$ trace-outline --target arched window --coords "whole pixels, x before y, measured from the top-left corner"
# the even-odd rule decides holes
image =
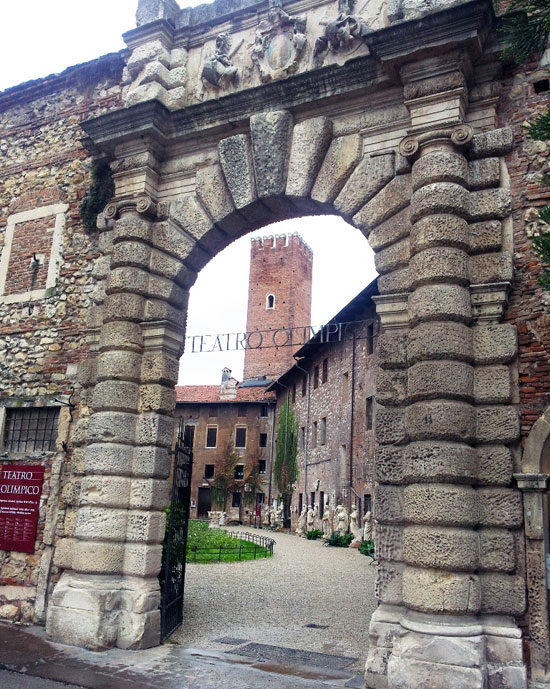
[[[266,300],[266,309],[274,309],[275,307],[275,298],[273,294],[268,294]]]

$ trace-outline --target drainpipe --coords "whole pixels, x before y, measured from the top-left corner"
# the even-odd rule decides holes
[[[310,372],[300,366],[295,356],[293,355],[296,367],[304,373],[305,373],[307,380],[307,392],[306,415],[304,453],[305,462],[304,479],[304,497],[306,501],[306,505],[308,504],[307,483],[307,476],[309,440],[310,414]]]
[[[354,329],[353,333],[352,348],[351,384],[350,430],[349,451],[349,488],[350,486],[349,510],[351,513],[352,501],[352,492],[356,494],[352,487],[353,475],[353,434],[354,416],[355,380],[355,370],[356,348],[356,334]]]

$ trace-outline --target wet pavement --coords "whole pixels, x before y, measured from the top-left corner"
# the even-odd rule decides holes
[[[332,662],[329,654],[301,654],[292,649],[256,644],[252,652],[245,642],[242,648],[248,655],[239,655],[239,644],[227,645],[227,651],[185,648],[168,643],[156,648],[140,651],[124,651],[115,649],[100,653],[50,642],[45,637],[45,630],[40,627],[23,627],[0,622],[0,689],[70,689],[76,687],[86,689],[310,689],[363,687],[362,677],[345,669],[347,659],[336,656]],[[36,684],[35,678],[46,680]],[[238,643],[246,640],[232,639]]]

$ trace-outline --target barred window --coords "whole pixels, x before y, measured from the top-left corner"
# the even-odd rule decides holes
[[[59,407],[36,407],[32,408],[6,408],[6,422],[4,444],[4,448],[7,452],[26,453],[37,451],[55,451],[55,445],[57,436]]]

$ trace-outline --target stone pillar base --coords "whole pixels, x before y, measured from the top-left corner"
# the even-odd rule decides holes
[[[404,610],[395,606],[381,605],[373,616],[370,629],[370,644],[366,668],[366,686],[372,689],[462,689],[527,689],[526,672],[522,657],[521,632],[512,620],[502,617],[457,617],[422,614]]]
[[[99,651],[114,647],[136,650],[157,646],[160,642],[160,593],[158,580],[127,577],[96,575],[83,575],[68,571],[63,574],[54,591],[47,613],[46,627],[47,635],[53,641]]]

